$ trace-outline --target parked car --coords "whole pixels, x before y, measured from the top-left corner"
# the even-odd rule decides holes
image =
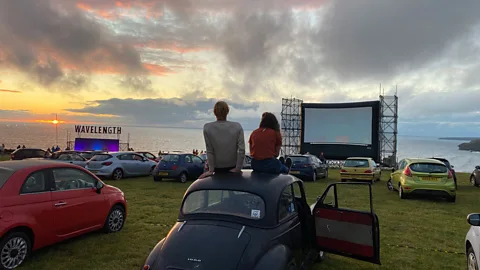
[[[468,215],[467,221],[471,226],[466,236],[465,244],[467,260],[467,270],[476,270],[480,269],[480,263],[479,259],[480,257],[480,213],[472,214]]]
[[[452,173],[455,184],[455,188],[457,189],[457,184],[456,171],[455,173],[454,167],[447,159],[443,158],[437,158],[433,157],[432,159],[438,160],[444,163],[451,172]]]
[[[127,204],[123,193],[120,189],[105,184],[93,174],[83,168],[66,163],[41,160],[27,160],[23,161],[8,161],[0,163],[0,269],[13,269],[18,267],[30,256],[32,251],[70,238],[101,229],[108,233],[117,232],[122,229],[126,218]]]
[[[292,159],[292,165],[289,173],[301,179],[307,179],[312,181],[316,181],[319,176],[326,178],[328,177],[328,165],[319,160],[316,156],[308,154],[304,155],[291,155],[286,157]]]
[[[372,158],[364,157],[351,157],[346,159],[340,170],[340,176],[342,183],[350,180],[359,181],[369,181],[374,184],[376,181],[380,181],[381,177],[381,168],[377,166],[376,162]]]
[[[480,186],[480,166],[476,166],[470,177],[470,182],[472,186],[476,187]]]
[[[159,158],[157,157],[153,154],[149,152],[137,152],[135,153],[139,154],[144,157],[149,159],[150,160],[155,162],[159,162]]]
[[[206,162],[199,157],[195,155],[187,153],[183,153],[181,154],[169,154],[163,155],[162,159],[155,168],[152,173],[154,181],[160,181],[164,178],[174,178],[178,180],[182,183],[188,182],[188,179],[196,179],[203,173],[204,169],[204,163]]]
[[[119,180],[125,177],[142,176],[152,175],[151,174],[157,163],[141,156],[138,154],[130,152],[117,152],[113,153],[95,154],[87,163],[86,169],[87,169],[97,176],[105,177],[109,177],[115,180]]]
[[[249,155],[245,155],[244,162],[242,169],[249,169],[253,168],[251,166],[252,157]],[[207,154],[205,153],[198,156],[202,158],[202,160],[204,160],[205,161],[204,166],[204,172],[207,172],[209,169]]]
[[[90,160],[94,155],[99,154],[105,153],[104,151],[96,150],[92,151],[75,151],[88,160]]]
[[[42,150],[43,149],[31,148],[20,148],[11,153],[11,160],[21,160],[29,158],[42,158],[46,156],[46,151]]]
[[[75,152],[56,152],[51,155],[50,156],[45,158],[46,159],[55,161],[59,162],[63,162],[73,164],[78,166],[85,167],[88,160],[86,158],[79,154]]]
[[[246,171],[242,175],[225,173],[195,181],[186,191],[181,206],[177,222],[170,231],[153,249],[145,261],[143,269],[152,270],[175,269],[227,269],[248,270],[307,269],[315,261],[321,261],[327,252],[379,264],[380,245],[378,219],[372,208],[369,212],[342,209],[330,200],[337,201],[336,185],[364,185],[370,188],[370,204],[372,204],[370,183],[338,183],[329,185],[325,192],[315,204],[309,207],[307,203],[303,182],[294,176],[282,174],[264,174]],[[345,234],[346,229],[352,233]]]
[[[389,190],[397,190],[401,199],[405,199],[410,195],[432,195],[446,198],[450,202],[456,202],[456,190],[455,185],[451,171],[447,168],[443,162],[433,159],[412,159],[404,159],[399,162],[396,169],[393,169],[389,180],[387,186]]]

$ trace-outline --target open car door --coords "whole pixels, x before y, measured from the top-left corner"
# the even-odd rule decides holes
[[[329,185],[314,207],[312,212],[314,217],[316,242],[318,250],[373,263],[380,264],[380,248],[379,225],[378,218],[373,210],[371,183],[362,183],[351,182],[347,183],[336,183]],[[370,211],[360,211],[340,208],[338,203],[337,190],[339,186],[344,186],[347,185],[359,185],[369,189],[369,205]]]

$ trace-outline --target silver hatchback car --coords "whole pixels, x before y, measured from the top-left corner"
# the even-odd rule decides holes
[[[151,174],[157,163],[146,158],[138,154],[130,152],[116,152],[114,153],[103,153],[94,155],[87,163],[85,168],[100,177],[109,177],[115,180],[119,180],[125,177],[138,176],[147,176]]]

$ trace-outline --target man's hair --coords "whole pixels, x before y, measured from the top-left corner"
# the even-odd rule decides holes
[[[262,117],[259,128],[269,128],[274,130],[278,132],[280,132],[280,126],[278,121],[276,117],[273,113],[267,112],[266,112],[262,114]]]
[[[214,113],[218,121],[219,120],[226,120],[229,112],[229,108],[228,104],[224,101],[218,101],[214,106]]]

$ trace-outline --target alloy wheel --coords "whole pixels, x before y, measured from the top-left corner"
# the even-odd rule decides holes
[[[108,221],[108,225],[111,232],[118,232],[122,228],[124,221],[124,217],[123,212],[119,209],[114,209],[116,210],[112,211],[109,217]]]
[[[478,266],[476,258],[473,250],[470,250],[470,251],[467,258],[467,264],[468,270],[478,270]]]
[[[119,180],[123,177],[123,173],[120,169],[116,169],[113,173],[113,179],[115,180]]]
[[[28,249],[28,244],[25,238],[19,237],[15,237],[9,240],[2,248],[0,255],[0,261],[3,268],[9,269],[13,269],[21,265],[26,258]]]
[[[317,179],[317,175],[315,171],[313,172],[312,181],[316,181]]]
[[[474,176],[471,176],[470,178],[470,182],[472,186],[475,186],[476,184],[476,180]]]
[[[184,173],[183,172],[180,176],[180,182],[183,183],[187,182],[187,175]]]
[[[391,178],[387,183],[387,187],[389,191],[393,191],[394,189],[393,185],[391,181]]]

